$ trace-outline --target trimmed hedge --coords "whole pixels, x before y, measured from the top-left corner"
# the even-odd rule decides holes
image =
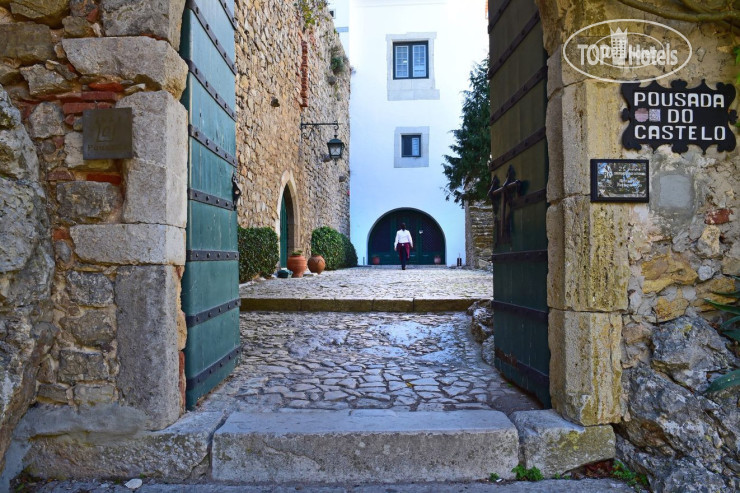
[[[354,247],[348,237],[329,227],[324,226],[316,229],[312,232],[311,243],[311,253],[324,256],[327,270],[334,270],[342,268],[353,267],[357,267],[357,255]]]
[[[266,276],[272,275],[280,259],[278,235],[272,228],[244,228],[238,227],[239,273],[239,282],[241,283],[249,281],[259,274]]]

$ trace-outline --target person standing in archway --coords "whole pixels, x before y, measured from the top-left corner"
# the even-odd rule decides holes
[[[402,270],[406,270],[406,264],[410,256],[410,251],[413,246],[413,242],[411,234],[406,228],[405,223],[401,223],[400,228],[397,232],[395,239],[394,247],[398,252],[401,263]]]

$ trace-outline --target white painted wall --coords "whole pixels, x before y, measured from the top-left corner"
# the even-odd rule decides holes
[[[330,0],[328,3],[328,9],[334,12],[334,21],[335,29],[339,32],[340,40],[344,48],[345,53],[349,54],[349,44],[350,36],[349,32],[350,14],[350,0]]]
[[[425,212],[437,220],[446,235],[446,264],[454,264],[459,254],[465,263],[464,210],[454,203],[445,201],[443,189],[446,182],[442,166],[444,154],[449,154],[453,138],[450,132],[461,125],[462,91],[468,88],[469,75],[474,65],[487,55],[488,43],[485,9],[486,0],[349,0],[350,63],[354,69],[350,108],[351,130],[351,193],[350,208],[351,238],[361,262],[367,263],[367,241],[373,224],[385,213],[398,208],[414,208]],[[436,33],[433,56],[435,87],[439,92],[439,99],[388,101],[388,35],[404,35],[408,33]],[[429,127],[429,167],[394,168],[394,132],[397,127]]]

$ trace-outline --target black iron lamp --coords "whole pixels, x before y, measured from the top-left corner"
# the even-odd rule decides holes
[[[328,141],[327,144],[330,158],[336,161],[342,158],[343,152],[345,145],[338,137],[339,123],[336,121],[331,123],[301,123],[300,127],[302,131],[305,127],[325,126],[330,125],[334,126],[335,131],[334,138]]]

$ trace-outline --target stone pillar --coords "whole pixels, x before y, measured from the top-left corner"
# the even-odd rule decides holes
[[[620,352],[622,313],[628,306],[628,284],[630,277],[627,242],[629,205],[590,203],[589,159],[601,156],[618,156],[621,131],[619,86],[581,77],[563,67],[561,48],[557,46],[549,60],[547,131],[550,168],[550,177],[547,190],[550,207],[547,214],[548,248],[548,284],[550,367],[550,389],[553,407],[567,419],[586,426],[618,422],[620,418],[621,373]]]

